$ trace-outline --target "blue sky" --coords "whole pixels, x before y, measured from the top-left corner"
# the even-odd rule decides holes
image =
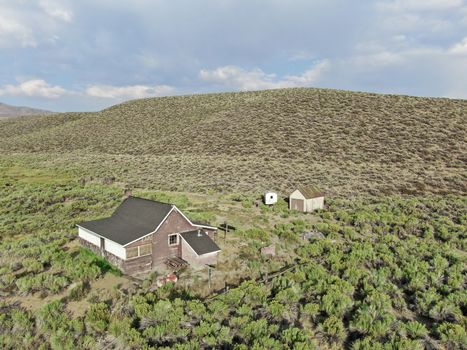
[[[440,97],[467,98],[467,0],[363,0],[355,1],[333,0],[202,0],[192,1],[170,0],[0,0],[0,102],[48,109],[56,111],[81,111],[98,110],[129,99],[147,97],[225,91],[238,91],[303,86]]]

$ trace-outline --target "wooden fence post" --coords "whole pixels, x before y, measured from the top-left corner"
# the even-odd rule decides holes
[[[224,223],[225,227],[224,228],[224,243],[226,242],[226,238],[228,231],[228,224],[226,220]]]

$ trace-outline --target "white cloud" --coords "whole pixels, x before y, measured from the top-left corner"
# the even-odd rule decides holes
[[[462,41],[454,45],[449,51],[451,54],[455,54],[456,55],[460,54],[462,55],[467,54],[467,37],[465,37]]]
[[[402,36],[399,41],[396,40],[391,42],[386,46],[380,43],[371,42],[359,44],[356,48],[356,53],[350,57],[339,60],[345,62],[349,65],[353,65],[366,70],[375,69],[375,70],[398,66],[402,67],[407,64],[413,64],[415,60],[420,60],[420,63],[425,63],[435,56],[438,57],[444,57],[445,63],[452,59],[453,65],[456,61],[455,56],[467,54],[467,37],[448,48],[436,46],[412,46],[408,45]]]
[[[102,85],[93,85],[84,90],[69,90],[57,85],[52,85],[41,79],[34,79],[22,82],[16,85],[11,84],[0,86],[0,96],[11,96],[38,97],[46,99],[57,99],[62,97],[71,96],[76,99],[86,97],[90,97],[104,99],[111,99],[119,101],[132,99],[161,96],[171,94],[175,91],[174,87],[166,85],[147,86],[143,85],[120,86]]]
[[[331,66],[329,60],[323,60],[315,65],[313,68],[306,70],[303,74],[299,75],[287,75],[283,81],[283,82],[288,83],[293,85],[291,86],[307,86],[316,83],[322,76]]]
[[[274,74],[267,74],[260,69],[255,69],[248,71],[240,67],[231,65],[218,68],[214,70],[210,70],[204,69],[199,72],[199,77],[204,81],[223,85],[240,90],[256,90],[280,88],[308,86],[317,82],[321,77],[324,72],[328,70],[330,64],[327,59],[318,63],[312,68],[299,75],[288,75],[280,79]]]
[[[368,70],[371,69],[381,69],[385,67],[401,65],[406,62],[405,52],[401,52],[381,51],[382,52],[377,52],[353,56],[348,59],[348,63],[361,67],[363,67]]]
[[[176,89],[167,85],[158,85],[154,86],[140,85],[123,86],[101,85],[93,85],[88,87],[85,91],[81,90],[69,90],[57,85],[54,86],[41,79],[34,79],[22,82],[16,85],[10,84],[0,87],[0,96],[15,96],[40,97],[50,99],[55,99],[65,95],[84,96],[121,100],[126,99],[140,98],[165,95],[173,93]]]
[[[462,21],[463,12],[467,10],[467,0],[380,0],[376,5],[376,14],[378,19],[373,27],[373,31],[368,33],[373,33],[381,38],[385,34],[393,33],[413,35],[419,38],[426,42],[430,41],[434,42],[438,39],[443,40],[446,36],[457,32]]]
[[[40,6],[47,15],[56,19],[61,20],[65,22],[71,22],[73,18],[73,12],[70,10],[63,7],[55,1],[51,0],[40,0],[39,3]]]
[[[63,29],[63,25],[72,21],[73,17],[73,12],[65,7],[64,1],[52,0],[26,1],[16,1],[0,0],[0,48],[32,47],[35,48],[40,46],[44,43],[48,43]]]
[[[264,73],[261,69],[256,69],[249,71],[247,71],[237,66],[229,65],[231,66],[220,67],[214,70],[210,70],[204,69],[199,72],[199,77],[204,81],[225,85],[242,90],[252,90],[265,89],[277,87],[277,83],[273,81],[277,75]]]
[[[464,5],[464,0],[392,0],[388,1],[384,1],[379,4],[380,9],[400,12],[407,11],[433,11],[450,10],[454,8],[458,8]]]
[[[388,93],[427,96],[442,96],[454,98],[467,98],[467,86],[464,79],[459,78],[467,75],[467,61],[464,57],[467,53],[467,38],[450,48],[435,46],[426,47],[420,46],[410,46],[403,48],[389,46],[385,50],[380,52],[376,49],[368,52],[364,51],[346,58],[333,60],[333,70],[327,76],[334,87],[345,89],[369,91]]]
[[[144,98],[149,97],[166,95],[174,92],[175,89],[171,86],[165,85],[148,86],[144,85],[120,86],[101,85],[94,85],[86,88],[86,94],[93,97],[115,99],[122,100],[120,99],[125,99]]]
[[[36,47],[37,45],[36,41],[35,41],[31,30],[16,19],[10,13],[6,12],[7,13],[0,13],[0,47],[6,47],[15,46],[19,43],[23,47]]]
[[[128,1],[18,0],[0,0],[0,91],[5,95],[7,83],[9,92],[24,94],[24,105],[30,102],[59,105],[61,109],[82,109],[86,104],[100,106],[116,103],[119,99],[144,97],[183,92],[188,93],[208,91],[251,90],[300,86],[315,86],[356,90],[424,95],[465,94],[466,51],[467,15],[467,0],[368,0],[354,2],[322,1],[271,2],[266,5],[260,1],[231,0],[218,2],[213,6],[149,0]],[[50,83],[60,74],[60,85],[67,90],[62,99],[30,99],[18,82],[38,77]],[[327,57],[331,60],[318,62],[308,70],[306,64]],[[37,47],[33,50],[17,51],[22,47]],[[118,82],[106,80],[110,76],[118,77]],[[153,86],[162,81],[170,87]],[[183,6],[183,16],[174,16]],[[122,25],[121,18],[127,18],[127,26]],[[339,22],[342,26],[328,26]]]
[[[57,86],[53,86],[49,84],[45,81],[40,79],[36,79],[23,82],[17,85],[7,85],[1,88],[0,89],[0,96],[5,95],[19,96],[36,97],[41,97],[51,99],[58,98],[68,93],[63,87]]]

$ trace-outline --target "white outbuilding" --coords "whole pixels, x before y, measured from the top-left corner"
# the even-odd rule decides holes
[[[264,194],[264,204],[268,205],[272,205],[276,203],[277,203],[278,197],[277,193],[270,191],[266,191]]]
[[[299,188],[292,192],[289,197],[289,210],[297,210],[303,212],[311,212],[315,210],[324,208],[324,193],[314,188],[303,188]]]

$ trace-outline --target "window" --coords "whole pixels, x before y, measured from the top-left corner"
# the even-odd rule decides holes
[[[173,245],[177,245],[178,243],[178,235],[176,234],[171,234],[173,235],[169,235],[169,246]]]
[[[152,244],[147,244],[139,246],[128,248],[126,250],[126,258],[129,259],[135,258],[147,255],[150,255],[152,252]]]
[[[151,244],[147,244],[145,245],[139,246],[139,256],[142,256],[151,254],[152,250],[152,246]]]
[[[127,248],[126,251],[126,258],[128,259],[138,257],[138,247],[133,247],[131,248]]]

